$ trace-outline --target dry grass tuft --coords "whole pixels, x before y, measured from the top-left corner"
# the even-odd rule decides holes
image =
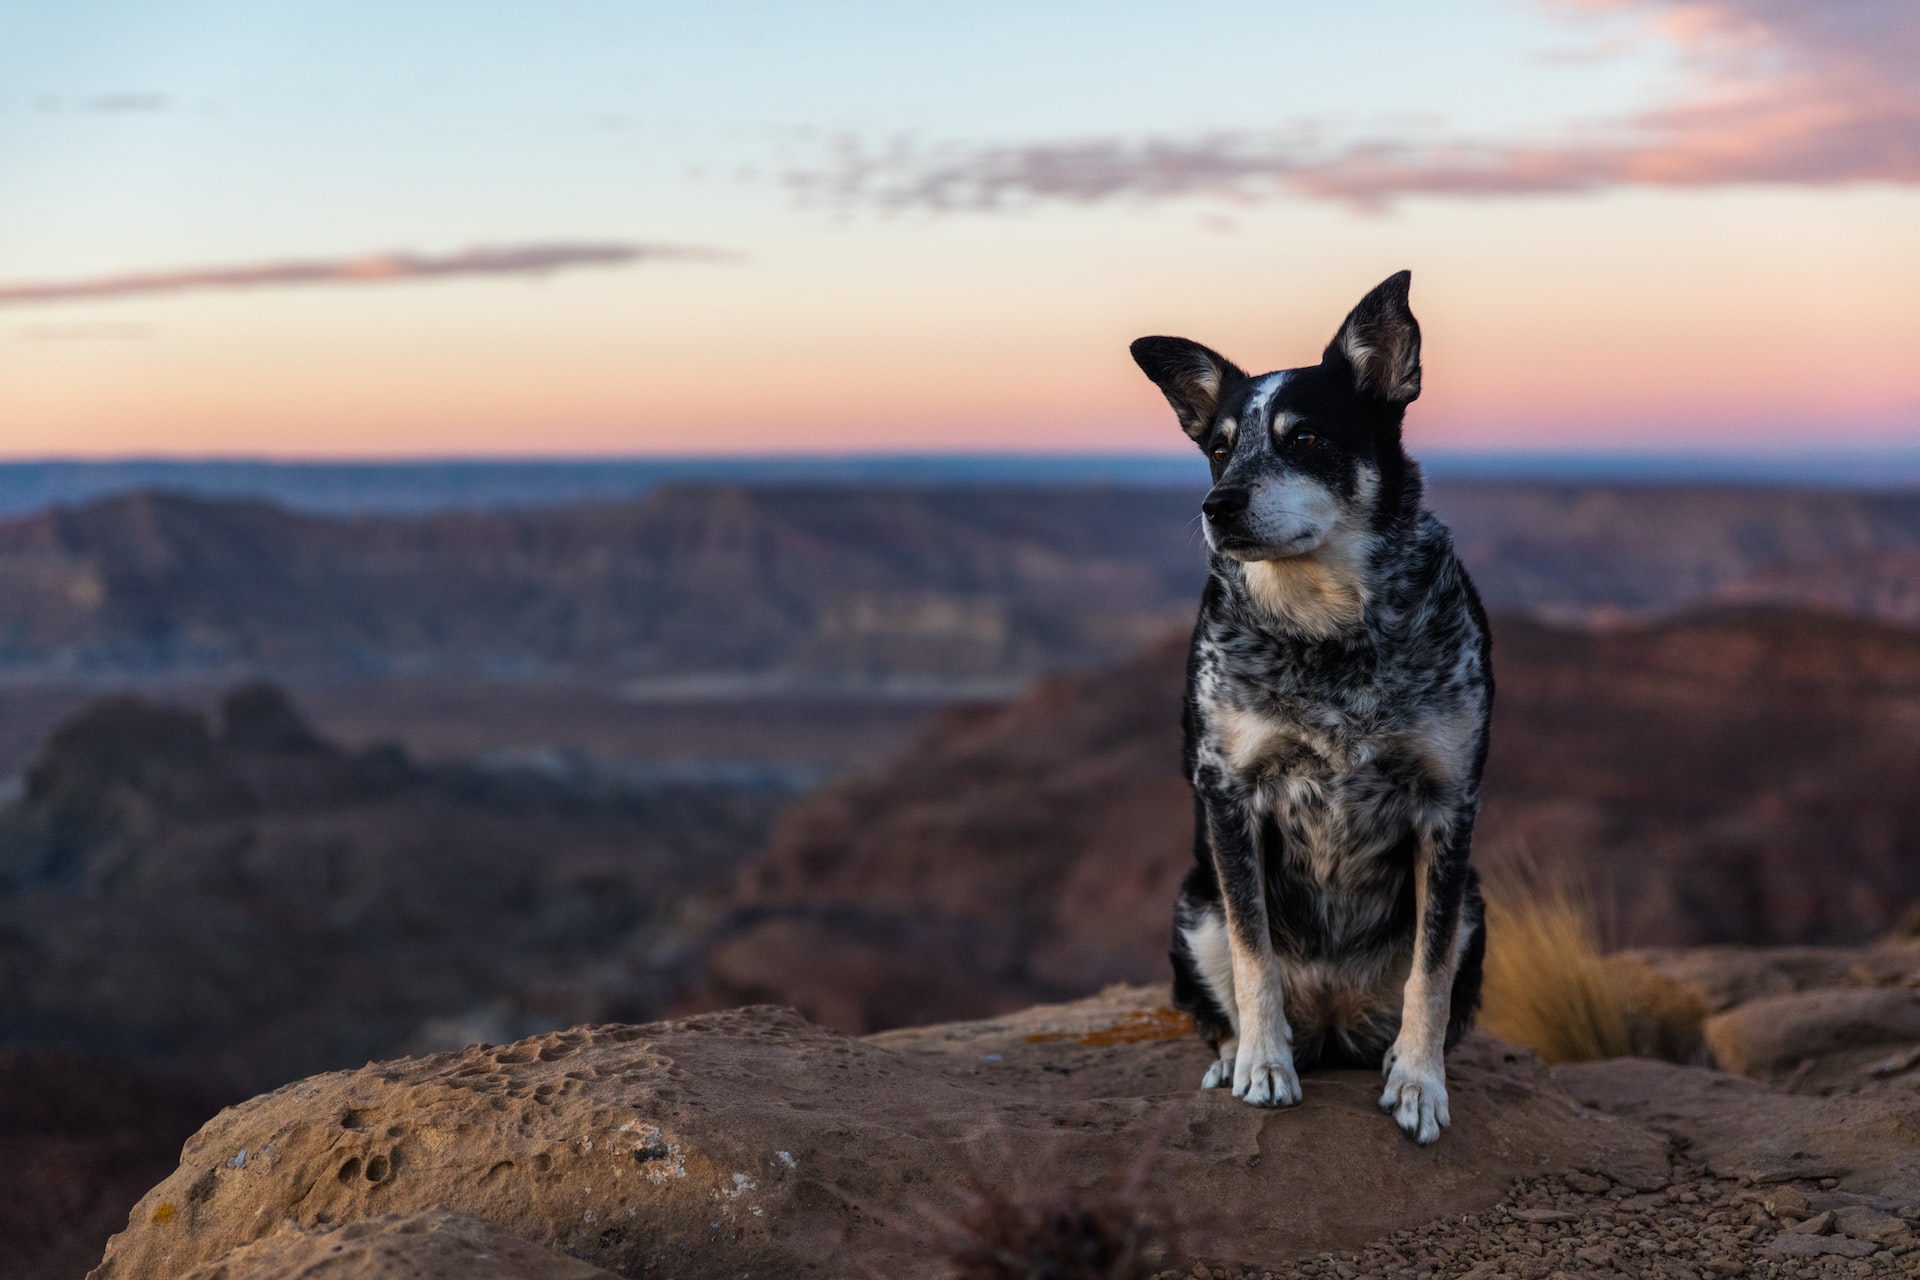
[[[1533,1048],[1549,1064],[1623,1056],[1629,1052],[1628,1027],[1621,989],[1601,950],[1596,916],[1589,897],[1567,882],[1548,878],[1531,865],[1517,863],[1491,874],[1486,885],[1488,945],[1481,1025],[1496,1037]]]
[[[1590,895],[1566,878],[1550,876],[1522,856],[1496,866],[1487,881],[1488,950],[1481,1025],[1494,1036],[1531,1047],[1551,1064],[1633,1055],[1688,1062],[1704,1061],[1704,1001],[1690,988],[1659,973],[1636,957],[1604,953],[1599,915]]]
[[[1627,1020],[1629,1052],[1637,1056],[1657,1058],[1685,1064],[1706,1064],[1710,1059],[1703,1028],[1710,1009],[1697,989],[1659,972],[1636,955],[1618,954],[1605,958],[1620,994]]]

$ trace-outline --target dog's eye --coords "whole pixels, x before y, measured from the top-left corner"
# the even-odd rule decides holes
[[[1292,444],[1297,447],[1305,448],[1317,444],[1318,437],[1316,433],[1309,431],[1296,432],[1292,439]]]
[[[1225,461],[1228,456],[1228,450],[1224,445],[1214,447],[1211,454],[1212,459],[1216,461]]]

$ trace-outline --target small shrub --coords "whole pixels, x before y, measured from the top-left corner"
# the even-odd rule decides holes
[[[1486,881],[1488,945],[1481,1026],[1497,1037],[1532,1048],[1551,1064],[1633,1055],[1693,1064],[1706,1058],[1702,1026],[1708,1010],[1698,992],[1631,955],[1604,953],[1599,915],[1590,895],[1567,878],[1548,875],[1524,855],[1497,862]]]
[[[1628,1023],[1621,985],[1601,950],[1595,913],[1588,897],[1566,881],[1550,879],[1526,864],[1498,870],[1487,883],[1488,948],[1480,1025],[1497,1037],[1533,1048],[1549,1064],[1622,1056],[1630,1052]]]

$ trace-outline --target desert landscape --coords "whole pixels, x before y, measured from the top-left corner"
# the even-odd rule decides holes
[[[0,1280],[1920,1280],[1920,235],[1920,7],[1911,0],[1380,0],[1376,3],[526,4],[91,0],[0,10]]]
[[[1589,968],[1624,1012],[1607,1059],[1583,1065],[1512,1016],[1462,1049],[1460,1119],[1426,1166],[1347,1076],[1310,1076],[1306,1110],[1270,1118],[1193,1089],[1205,1057],[1165,1002],[1167,907],[1190,856],[1191,806],[1177,763],[1184,634],[1203,563],[1179,489],[669,488],[626,504],[368,518],[299,514],[267,504],[138,493],[0,524],[7,677],[0,703],[12,798],[0,815],[0,1059],[14,1104],[0,1234],[24,1276],[77,1276],[102,1258],[105,1276],[294,1275],[322,1247],[452,1274],[631,1274],[923,1272],[1050,1196],[1141,1226],[1139,1275],[1188,1258],[1282,1274],[1614,1274],[1666,1274],[1635,1252],[1648,1239],[1697,1274],[1796,1274],[1826,1258],[1903,1268],[1920,1186],[1914,1107],[1920,1025],[1914,748],[1920,740],[1920,649],[1899,576],[1920,545],[1920,499],[1866,491],[1473,482],[1437,488],[1493,613],[1499,689],[1478,860],[1577,895],[1593,931]],[[1242,1194],[1299,1205],[1295,1216],[1229,1209]],[[1031,1181],[1006,1205],[984,1193],[1016,1170]],[[1139,1198],[1144,1141],[1161,1201]],[[1369,1151],[1314,1172],[1311,1151]]]

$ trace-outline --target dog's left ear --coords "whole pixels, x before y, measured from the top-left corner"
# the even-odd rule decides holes
[[[1417,399],[1421,391],[1420,330],[1408,304],[1411,272],[1402,270],[1378,285],[1353,309],[1326,350],[1322,363],[1348,365],[1356,392],[1400,406]]]

